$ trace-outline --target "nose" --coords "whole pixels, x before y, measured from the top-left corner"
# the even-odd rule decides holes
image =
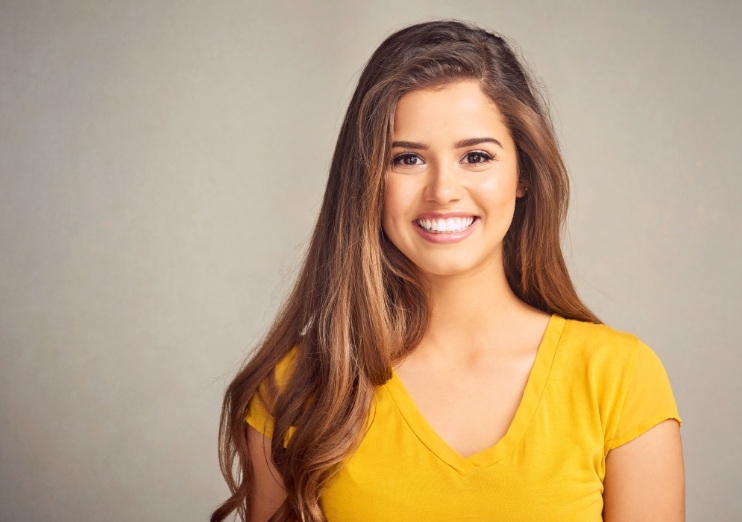
[[[426,200],[442,205],[457,201],[462,198],[462,188],[461,181],[455,167],[439,164],[431,167],[428,172],[427,181],[424,195]]]

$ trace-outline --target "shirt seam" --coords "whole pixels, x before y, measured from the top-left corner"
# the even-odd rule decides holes
[[[603,455],[605,458],[610,450],[615,447],[614,443],[621,421],[624,411],[626,401],[633,382],[636,377],[636,367],[638,360],[638,345],[639,341],[637,336],[633,336],[633,341],[634,339],[630,373],[631,371],[631,376],[623,392],[621,399],[620,398],[619,414],[614,427],[612,435],[605,445]]]

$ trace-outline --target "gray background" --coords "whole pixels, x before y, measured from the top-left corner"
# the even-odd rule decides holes
[[[367,2],[33,1],[0,1],[0,519],[4,521],[203,520],[226,493],[215,459],[217,422],[224,386],[269,322],[291,281],[317,212],[339,124],[362,65],[385,36],[409,23],[440,16],[470,20],[510,36],[547,89],[555,122],[573,180],[570,232],[565,245],[578,289],[605,322],[636,333],[659,353],[670,375],[684,421],[688,519],[700,521],[742,519],[740,432],[740,357],[735,329],[740,325],[740,212],[736,205],[742,193],[739,144],[742,139],[742,2],[590,2],[548,1]]]

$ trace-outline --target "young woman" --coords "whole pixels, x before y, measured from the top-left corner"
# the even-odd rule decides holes
[[[216,522],[235,512],[247,520],[410,521],[496,520],[501,521],[678,521],[684,518],[684,484],[678,413],[664,369],[655,354],[634,336],[605,327],[577,297],[560,251],[560,234],[568,199],[567,176],[543,102],[503,38],[459,21],[437,21],[410,26],[388,37],[374,53],[362,74],[341,129],[319,218],[297,283],[263,342],[226,391],[220,434],[222,468],[232,496],[212,514]]]

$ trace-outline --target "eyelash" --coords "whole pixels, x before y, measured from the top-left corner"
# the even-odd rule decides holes
[[[466,154],[466,157],[470,156],[475,155],[479,157],[481,161],[476,162],[471,164],[477,165],[496,160],[496,156],[495,156],[484,151],[471,151]],[[418,154],[411,152],[403,152],[393,157],[391,161],[391,166],[396,166],[400,164],[398,163],[406,158],[415,157],[419,158]],[[417,165],[404,165],[410,167]]]

